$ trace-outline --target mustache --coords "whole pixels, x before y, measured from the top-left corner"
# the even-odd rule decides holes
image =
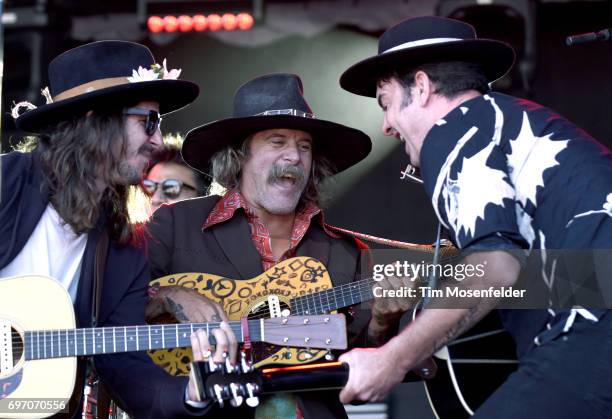
[[[304,170],[301,166],[291,165],[287,166],[283,166],[278,164],[274,164],[270,169],[267,181],[271,184],[281,180],[285,176],[292,176],[295,180],[297,184],[303,184],[306,178],[306,174]]]
[[[157,150],[157,148],[151,144],[149,143],[144,143],[138,150],[138,154],[144,155],[145,156],[149,158],[151,158]]]

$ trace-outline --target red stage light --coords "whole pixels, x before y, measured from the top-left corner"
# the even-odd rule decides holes
[[[206,30],[207,26],[207,20],[205,16],[203,15],[194,15],[192,19],[193,25],[193,29],[196,31],[200,32]]]
[[[178,28],[179,25],[178,20],[175,16],[170,15],[166,16],[163,19],[166,32],[175,32]]]
[[[161,32],[164,28],[164,22],[162,18],[158,16],[152,16],[148,18],[147,22],[147,26],[149,30],[153,33],[157,33]]]
[[[193,21],[191,16],[183,15],[182,15],[177,18],[178,23],[178,27],[181,32],[188,32],[192,30],[193,26]]]
[[[222,16],[222,21],[223,29],[227,31],[232,31],[236,29],[237,25],[237,17],[231,13],[227,13]]]
[[[218,31],[222,26],[222,19],[220,15],[216,14],[212,14],[207,17],[208,22],[208,29],[211,31]]]
[[[250,14],[246,13],[241,13],[237,15],[237,25],[240,30],[247,30],[252,28],[254,23],[254,19],[253,18]]]

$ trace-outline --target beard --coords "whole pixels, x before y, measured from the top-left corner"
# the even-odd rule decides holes
[[[124,185],[138,185],[144,177],[144,174],[151,161],[152,156],[156,149],[150,143],[145,143],[140,147],[132,160],[127,158],[120,162],[117,168],[117,176],[116,183]],[[145,164],[140,165],[135,162],[142,156],[147,159]]]

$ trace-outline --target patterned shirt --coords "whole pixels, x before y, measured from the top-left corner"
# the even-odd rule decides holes
[[[272,242],[270,232],[266,226],[250,207],[238,189],[232,189],[221,198],[212,210],[203,225],[203,229],[231,219],[239,209],[244,210],[251,232],[251,238],[261,258],[264,271],[270,268],[280,261],[293,257],[297,247],[309,228],[314,217],[320,224],[325,232],[332,237],[336,238],[340,237],[326,228],[323,219],[323,215],[320,208],[311,202],[299,207],[295,215],[290,241],[290,248],[276,261],[272,251]],[[256,410],[256,419],[262,419],[272,417],[282,419],[296,418],[301,419],[302,415],[294,396],[287,394],[279,394],[267,398]]]
[[[465,102],[437,122],[425,138],[420,158],[425,188],[440,221],[448,230],[454,243],[462,249],[612,249],[612,153],[576,126],[548,109],[532,102],[497,93],[491,93]],[[545,322],[557,314],[553,311],[510,310],[502,314],[506,326],[518,341],[520,354],[542,329]],[[546,252],[542,251],[542,284],[547,286],[552,294],[555,287],[555,260],[546,260]],[[573,321],[577,313],[566,310],[564,315]],[[596,320],[587,310],[578,313],[589,319]],[[570,327],[562,327],[564,333]],[[534,315],[540,319],[534,322]]]
[[[272,242],[269,231],[263,222],[253,211],[248,205],[246,201],[238,189],[232,189],[222,197],[212,210],[203,225],[203,230],[211,226],[231,219],[235,214],[238,209],[242,209],[246,215],[251,231],[251,238],[256,248],[262,259],[262,265],[264,271],[270,268],[280,261],[293,257],[297,247],[307,231],[313,218],[320,224],[325,232],[330,236],[338,239],[340,236],[327,229],[323,221],[323,215],[320,208],[311,202],[299,207],[296,213],[290,239],[290,248],[283,254],[279,260],[275,260],[272,251]]]

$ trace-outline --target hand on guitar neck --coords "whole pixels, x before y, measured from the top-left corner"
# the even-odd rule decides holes
[[[194,360],[196,362],[210,362],[223,365],[227,370],[231,370],[236,364],[236,357],[238,346],[236,336],[227,322],[222,322],[219,328],[213,329],[212,333],[216,341],[216,346],[213,354],[211,345],[205,331],[201,329],[191,335],[191,342]],[[188,396],[189,400],[197,402],[201,401],[200,394],[198,390],[197,378],[191,371],[188,387]]]
[[[385,343],[392,337],[398,333],[400,321],[403,314],[410,310],[414,309],[418,303],[419,298],[401,297],[395,293],[411,288],[415,288],[419,281],[415,281],[408,277],[397,277],[393,276],[374,283],[373,287],[374,301],[372,305],[372,316],[368,328],[368,343],[374,346],[379,346]]]

